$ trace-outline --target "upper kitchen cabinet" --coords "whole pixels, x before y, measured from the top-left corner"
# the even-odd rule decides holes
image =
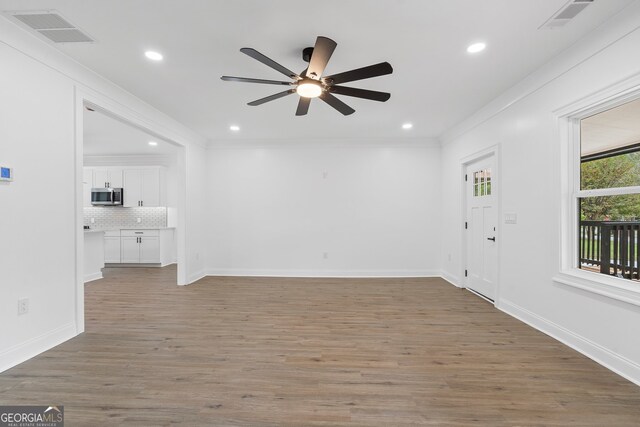
[[[98,188],[123,188],[123,168],[94,168],[93,171],[93,187]]]
[[[161,206],[161,187],[160,182],[161,168],[146,168],[142,169],[124,169],[124,207],[156,207]]]

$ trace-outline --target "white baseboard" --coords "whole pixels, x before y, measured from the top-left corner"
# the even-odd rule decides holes
[[[443,271],[440,276],[442,279],[459,288],[464,288],[464,286],[462,286],[460,281],[458,277],[456,276],[451,275],[448,273]]]
[[[409,278],[414,277],[418,278],[427,277],[441,277],[441,272],[437,270],[288,270],[266,269],[210,269],[206,272],[208,276],[236,276],[259,277],[307,277],[330,278]]]
[[[207,276],[208,274],[203,270],[200,271],[195,273],[188,276],[187,282],[186,284],[188,285],[193,283]]]
[[[170,265],[177,264],[177,261],[171,261],[173,262],[163,263],[165,264],[160,264],[161,269],[162,267],[166,267]]]
[[[501,299],[498,303],[497,308],[570,347],[630,381],[640,386],[640,365],[575,333],[511,302]]]
[[[103,278],[103,275],[101,271],[100,272],[92,273],[94,274],[85,275],[84,279],[84,283],[87,283],[93,281],[98,280]]]
[[[61,326],[53,330],[14,346],[0,352],[0,373],[28,360],[78,335],[76,331],[76,327],[74,323],[70,323]]]

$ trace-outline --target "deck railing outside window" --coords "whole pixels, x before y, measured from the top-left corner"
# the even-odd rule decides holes
[[[640,229],[640,221],[580,221],[579,260],[580,268],[599,271],[601,273],[637,281],[640,280],[640,255],[638,248]]]

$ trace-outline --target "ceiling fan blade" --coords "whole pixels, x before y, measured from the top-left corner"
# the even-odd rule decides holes
[[[298,78],[297,74],[271,59],[252,48],[243,48],[239,50],[245,54],[272,68],[289,77],[293,79]]]
[[[336,42],[326,37],[318,36],[316,41],[307,72],[307,76],[315,80],[319,80],[329,60],[337,45]]]
[[[266,84],[281,85],[291,85],[291,82],[286,82],[270,80],[239,77],[227,76],[222,76],[220,80],[227,81],[241,82],[254,83]]]
[[[356,111],[350,107],[346,104],[334,96],[327,92],[323,92],[319,99],[321,99],[344,115],[350,115]]]
[[[291,94],[295,92],[295,89],[291,89],[286,91],[285,91],[269,96],[250,102],[248,105],[253,106],[257,106],[286,96]]]
[[[390,93],[381,92],[349,87],[339,86],[329,86],[329,91],[333,93],[343,95],[361,98],[371,100],[383,102],[387,101],[391,95]]]
[[[324,80],[331,84],[338,84],[380,76],[390,74],[394,71],[392,67],[388,62],[383,62],[377,64],[329,76],[325,76]]]
[[[296,112],[296,116],[299,116],[306,115],[308,112],[311,100],[311,98],[301,97],[300,97],[298,105]]]

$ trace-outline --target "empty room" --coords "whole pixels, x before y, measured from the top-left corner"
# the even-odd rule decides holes
[[[640,0],[329,0],[316,4],[266,0],[0,0],[0,426],[283,426],[470,426],[640,426]]]

